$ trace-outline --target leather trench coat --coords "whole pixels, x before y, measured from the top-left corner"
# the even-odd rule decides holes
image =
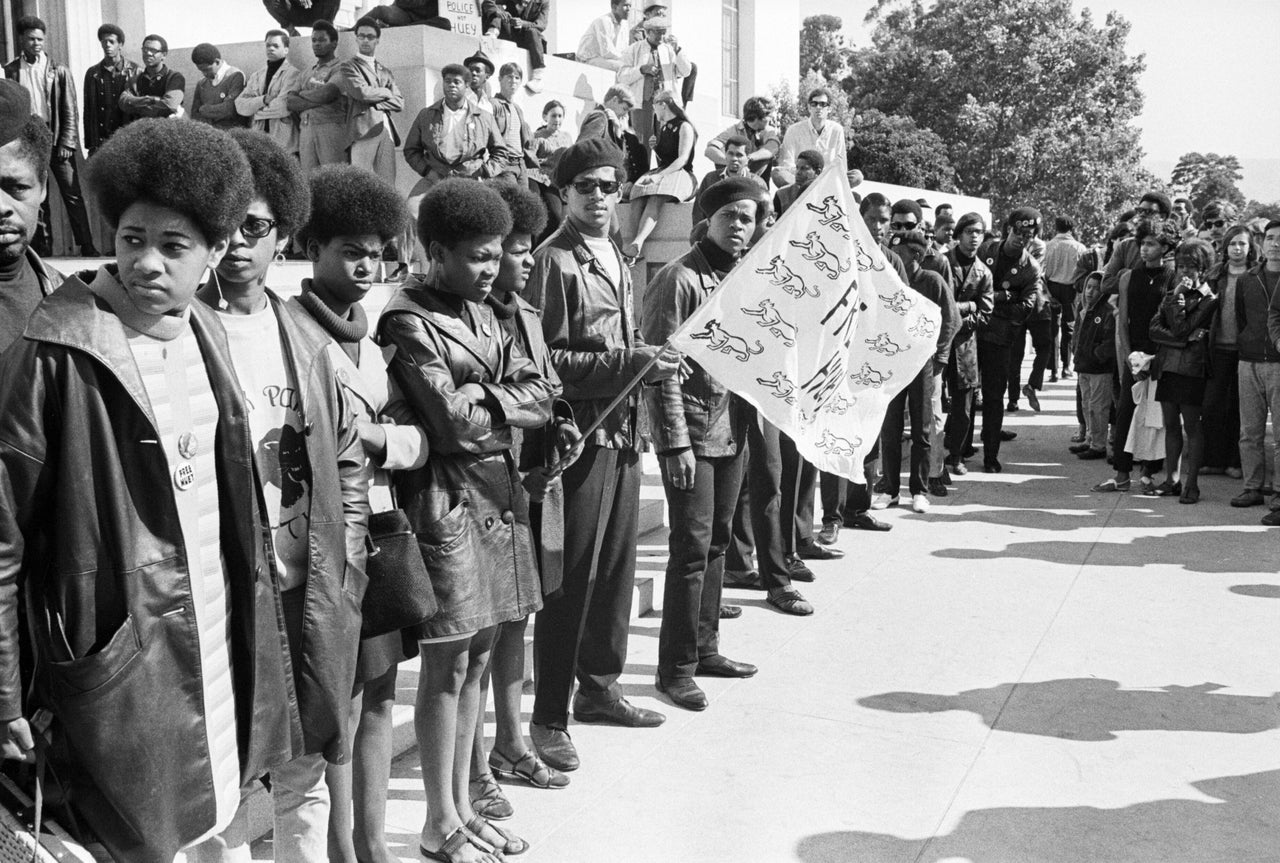
[[[539,374],[534,364],[518,352],[488,306],[457,300],[418,280],[409,283],[390,300],[378,324],[378,342],[397,348],[388,370],[429,440],[431,455],[423,469],[399,472],[393,478],[399,502],[413,525],[432,580],[440,611],[424,624],[425,636],[437,637],[473,631],[526,616],[542,605],[527,502],[516,466],[514,428],[539,429],[551,418],[551,401],[559,394],[556,384]],[[467,384],[477,384],[486,392],[483,404],[475,404],[457,391]]]
[[[961,319],[961,325],[952,343],[952,361],[955,365],[957,380],[963,389],[971,389],[980,385],[977,351],[977,333],[987,322],[993,310],[994,296],[992,274],[983,261],[976,258],[963,283],[955,284],[955,300]],[[961,271],[961,266],[953,248],[946,256],[956,277]]]
[[[1159,308],[1149,325],[1149,335],[1157,346],[1156,358],[1152,361],[1151,374],[1157,379],[1165,372],[1196,378],[1206,378],[1210,376],[1212,350],[1216,340],[1214,323],[1220,309],[1217,296],[1173,289],[1166,292]],[[1184,303],[1180,307],[1178,297],[1184,297]]]
[[[46,707],[54,715],[51,761],[84,820],[118,861],[170,863],[178,849],[213,826],[216,815],[204,729],[199,647],[190,634],[195,625],[190,583],[173,485],[165,459],[157,457],[155,422],[119,318],[76,276],[42,302],[0,367],[0,665],[0,718],[9,719]],[[302,733],[283,630],[279,590],[269,571],[268,530],[259,508],[247,414],[220,324],[211,310],[193,302],[190,321],[204,357],[219,412],[216,446],[223,559],[228,580],[229,638],[242,781],[246,781],[293,757]],[[34,679],[29,699],[24,699],[19,676],[18,616],[25,610],[35,651]],[[24,586],[26,609],[17,608],[18,586]]]
[[[74,82],[67,67],[56,63],[53,58],[48,55],[44,87],[50,115],[49,126],[51,130],[53,149],[78,150],[80,143],[78,109]],[[19,81],[21,57],[17,57],[3,66],[5,76],[10,80]]]
[[[655,386],[643,387],[649,418],[649,430],[658,454],[663,455],[691,448],[696,457],[711,458],[736,455],[742,443],[746,429],[741,402],[720,383],[692,360],[686,360],[693,372],[682,382],[671,378]],[[695,246],[660,270],[645,289],[642,335],[651,344],[663,344],[720,284],[719,278],[700,249]]]

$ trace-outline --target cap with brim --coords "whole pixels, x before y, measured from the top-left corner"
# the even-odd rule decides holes
[[[469,69],[475,63],[482,63],[487,69],[488,75],[492,76],[496,69],[495,65],[489,57],[482,51],[477,51],[475,54],[469,57],[464,61],[463,65]]]
[[[26,89],[16,82],[6,79],[0,78],[0,147],[15,140],[21,135],[28,120],[32,115],[30,97]]]
[[[658,15],[647,19],[642,22],[643,29],[670,29],[671,25],[670,19],[664,15]]]

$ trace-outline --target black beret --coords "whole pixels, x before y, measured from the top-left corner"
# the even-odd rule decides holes
[[[764,207],[770,206],[766,191],[757,180],[747,177],[728,177],[713,184],[704,191],[699,200],[700,207],[709,219],[720,209],[729,204],[743,200],[751,200],[757,202],[757,214]]]
[[[216,60],[221,59],[221,55],[219,49],[214,45],[210,43],[200,43],[192,50],[191,60],[193,64],[198,65],[212,64]]]
[[[603,138],[589,138],[577,142],[562,152],[556,168],[554,180],[558,188],[564,188],[571,184],[574,178],[582,173],[600,167],[612,167],[619,171],[624,170],[624,157],[622,151],[611,142]]]
[[[923,214],[921,206],[915,201],[910,199],[902,199],[893,204],[891,212],[896,213],[911,213],[915,218],[918,224],[923,218]]]
[[[19,138],[32,114],[30,97],[26,89],[15,81],[0,78],[0,147]]]
[[[1016,208],[1010,212],[1006,223],[1013,228],[1031,226],[1027,223],[1034,223],[1038,226],[1041,222],[1041,214],[1036,208],[1026,206]]]
[[[928,251],[929,245],[927,240],[923,232],[917,229],[913,229],[897,236],[897,241],[895,245],[910,247],[916,250],[922,255]]]

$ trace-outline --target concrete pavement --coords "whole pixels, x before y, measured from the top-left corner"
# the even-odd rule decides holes
[[[890,533],[841,532],[844,560],[814,563],[817,582],[799,587],[818,609],[809,619],[775,613],[756,591],[726,591],[745,615],[722,624],[723,652],[762,668],[754,680],[702,680],[712,705],[698,715],[675,708],[653,690],[659,613],[634,617],[626,691],[638,704],[667,712],[667,724],[651,731],[571,725],[584,764],[565,791],[505,786],[517,815],[503,826],[531,841],[530,863],[760,861],[891,863],[1236,863],[1280,860],[1280,578],[1277,565],[1280,534],[1258,525],[1263,509],[1237,510],[1226,505],[1241,483],[1225,477],[1204,477],[1199,506],[1129,494],[1090,494],[1089,486],[1108,475],[1105,463],[1079,461],[1065,451],[1074,426],[1073,381],[1047,386],[1040,415],[1025,409],[1006,421],[1020,436],[1002,451],[1002,475],[969,474],[925,516],[889,509]],[[416,860],[424,800],[415,751],[395,761],[388,818],[390,848],[403,860]],[[651,532],[638,545],[639,576],[656,578],[655,601],[660,604],[665,535]],[[405,675],[399,701],[411,705],[414,681]],[[270,858],[270,841],[256,847],[255,858]]]

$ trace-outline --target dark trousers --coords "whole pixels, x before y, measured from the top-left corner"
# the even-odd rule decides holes
[[[1072,284],[1047,281],[1046,285],[1053,302],[1053,315],[1052,330],[1057,349],[1056,353],[1052,355],[1052,370],[1056,374],[1060,368],[1064,371],[1070,370],[1075,314],[1074,306],[1075,290]]]
[[[765,419],[756,415],[748,424],[748,445],[750,456],[745,472],[749,490],[751,528],[754,541],[757,566],[765,589],[773,589],[788,586],[790,582],[784,549],[784,532],[782,528],[783,474],[780,431]],[[787,525],[793,524],[794,515],[788,514]]]
[[[534,642],[535,688],[534,723],[564,727],[575,675],[584,694],[604,701],[620,698],[617,681],[625,666],[635,567],[635,548],[639,492],[642,475],[638,452],[586,446],[581,457],[564,471],[564,572],[562,593],[548,598],[536,619]]]
[[[1240,468],[1240,405],[1238,372],[1239,356],[1237,350],[1214,348],[1211,359],[1211,374],[1208,379],[1202,409],[1202,421],[1205,441],[1203,466],[1213,468]]]
[[[541,34],[536,28],[529,26],[514,28],[508,22],[504,22],[499,25],[499,38],[505,40],[513,42],[519,47],[524,49],[529,53],[531,69],[536,70],[545,67],[545,45]]]
[[[781,524],[784,551],[788,554],[795,553],[798,547],[815,542],[812,531],[818,470],[801,456],[789,436],[779,434],[782,463],[782,477]]]
[[[742,477],[732,524],[731,538],[726,555],[726,570],[740,572],[754,571],[755,543],[751,515],[749,472],[752,468],[752,459],[756,457],[748,442],[743,448],[746,452],[743,458]]]
[[[1013,340],[1010,346],[1010,363],[1008,375],[1008,397],[1010,402],[1017,402],[1021,388],[1021,370],[1026,344],[1026,335],[1030,334],[1035,357],[1033,361],[1032,371],[1027,383],[1034,390],[1042,390],[1045,372],[1053,355],[1053,320],[1030,320],[1023,324],[1015,324],[1013,328]]]
[[[50,161],[50,174],[57,183],[71,226],[74,241],[79,250],[93,249],[94,244],[84,200],[81,190],[74,155],[67,159],[60,159],[55,152]],[[51,201],[47,197],[41,206],[40,221],[32,243],[40,255],[50,255],[52,251]]]
[[[1004,395],[1009,376],[1009,367],[1011,356],[1010,346],[978,340],[978,355],[983,403],[981,436],[984,452],[984,462],[989,463],[996,461],[999,454],[1004,413]]]
[[[664,465],[663,480],[669,511],[669,557],[665,575],[662,618],[659,639],[658,675],[665,680],[693,677],[699,659],[717,654],[719,643],[719,615],[726,550],[730,542],[733,518],[742,481],[743,455],[740,450],[737,455],[713,458],[697,458],[693,489],[679,490],[671,485]]]
[[[973,426],[973,408],[975,393],[973,388],[961,388],[953,370],[949,370],[950,407],[944,429],[944,443],[947,461],[954,463],[961,461],[965,447]]]
[[[831,521],[843,524],[847,515],[852,516],[867,512],[870,507],[870,488],[875,480],[875,466],[879,455],[877,442],[864,458],[863,467],[863,483],[852,482],[844,477],[836,474],[821,472],[819,490],[822,507],[822,519],[824,523]]]
[[[880,439],[882,470],[885,492],[893,498],[899,495],[900,485],[902,437],[907,414],[910,414],[911,436],[909,490],[912,495],[927,493],[931,445],[933,369],[931,361],[889,404],[882,426]]]

